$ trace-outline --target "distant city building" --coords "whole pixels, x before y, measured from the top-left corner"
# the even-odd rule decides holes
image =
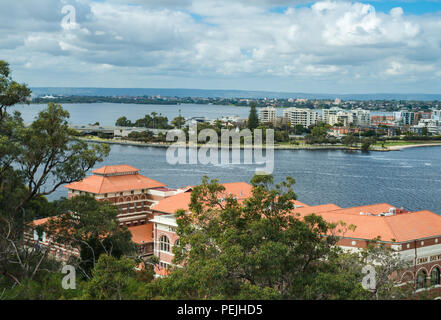
[[[424,120],[420,120],[418,124],[410,127],[409,130],[414,133],[417,134],[422,134],[424,128],[427,128],[427,133],[435,135],[437,135],[441,133],[441,121],[429,119],[422,119]]]
[[[433,110],[432,113],[431,118],[432,120],[441,121],[441,110]]]
[[[360,127],[370,126],[371,124],[370,111],[368,110],[364,110],[360,108],[358,108],[356,109],[351,111],[352,115],[353,124],[356,126],[362,126]]]
[[[265,123],[274,123],[276,120],[277,116],[277,112],[276,108],[272,107],[264,107],[259,110],[259,114],[260,122]]]
[[[335,114],[332,114],[328,115],[326,123],[330,125],[342,124],[344,126],[348,126],[353,123],[353,115],[351,112],[339,111]]]
[[[395,119],[403,125],[411,125],[415,124],[415,113],[410,111],[405,110],[401,110],[403,111],[394,112],[394,115]]]
[[[319,116],[317,111],[311,109],[295,108],[288,108],[283,111],[283,118],[288,119],[289,121],[292,126],[301,124],[304,127],[309,127],[310,125],[314,125],[318,122]]]
[[[329,117],[333,115],[337,115],[337,113],[342,112],[345,110],[339,107],[332,107],[328,109],[322,109],[322,121],[325,123],[333,125],[333,124],[330,123]],[[335,120],[334,118],[333,121]]]

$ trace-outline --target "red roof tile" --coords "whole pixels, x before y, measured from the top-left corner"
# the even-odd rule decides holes
[[[93,173],[102,175],[124,173],[138,172],[140,170],[129,165],[113,165],[111,166],[104,166],[98,169],[92,171]]]
[[[138,244],[141,244],[153,242],[153,224],[151,223],[147,223],[147,224],[135,226],[128,227],[128,229],[132,234],[132,241]]]
[[[174,214],[177,210],[182,209],[189,212],[189,205],[191,201],[191,192],[184,192],[164,199],[159,201],[152,209],[159,212]],[[238,182],[234,183],[226,183],[221,185],[225,187],[225,189],[220,196],[226,198],[230,195],[232,195],[238,199],[241,200],[248,198],[252,195],[252,187],[250,184],[243,182]]]
[[[93,175],[88,177],[78,182],[74,182],[65,186],[66,188],[71,189],[98,194],[127,191],[131,190],[148,189],[166,186],[164,184],[139,174],[128,174],[126,175],[105,176]]]

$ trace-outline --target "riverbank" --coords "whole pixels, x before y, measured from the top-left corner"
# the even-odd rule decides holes
[[[296,145],[280,144],[275,144],[272,149],[279,150],[355,150],[360,150],[360,147],[351,147],[343,145],[316,145],[300,144]],[[87,142],[106,143],[110,144],[127,145],[145,147],[149,147],[166,148],[170,147],[173,143],[149,143],[116,139],[106,139],[95,137],[92,138],[88,137],[80,137],[79,139]],[[441,146],[441,142],[439,143],[419,143],[411,144],[389,145],[385,145],[385,147],[378,145],[371,146],[371,151],[378,151],[382,152],[393,151],[397,151],[408,148],[424,147],[437,146]],[[241,146],[240,149],[246,149],[253,148],[253,146]],[[207,145],[202,144],[198,144],[197,147],[202,147]],[[218,149],[222,149],[221,145]],[[238,148],[232,146],[230,148]],[[187,143],[186,147],[189,147]],[[264,149],[265,145],[263,145]]]

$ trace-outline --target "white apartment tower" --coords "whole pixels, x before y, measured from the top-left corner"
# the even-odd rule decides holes
[[[364,110],[360,108],[358,108],[356,109],[351,111],[353,120],[353,124],[356,126],[365,127],[370,126],[371,123],[370,112],[369,110]]]
[[[293,107],[294,108],[288,108],[283,111],[283,118],[287,119],[290,121],[291,125],[296,125],[300,124],[304,127],[308,127],[317,123],[318,121],[318,112],[315,111],[310,109],[297,108]]]
[[[260,122],[265,123],[269,123],[269,122],[273,123],[275,122],[277,117],[277,113],[276,108],[272,107],[263,107],[265,108],[261,108],[259,112],[260,118]]]
[[[343,109],[339,107],[332,107],[329,109],[322,109],[322,121],[327,124],[330,124],[332,125],[336,123],[331,124],[330,122],[330,116],[335,115],[333,116],[337,116],[338,113],[344,112],[344,109]]]

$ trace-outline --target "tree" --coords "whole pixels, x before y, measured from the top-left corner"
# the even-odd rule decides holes
[[[288,176],[284,182],[274,185],[272,176],[254,176],[251,182],[253,186],[251,197],[241,203],[231,196],[226,198],[220,194],[225,190],[216,180],[209,181],[205,176],[201,185],[193,189],[188,214],[181,210],[176,213],[180,242],[172,249],[175,256],[174,263],[181,266],[170,269],[171,274],[165,278],[157,279],[148,285],[148,297],[156,299],[160,298],[171,299],[399,299],[403,297],[411,297],[407,291],[402,291],[396,284],[394,275],[407,266],[398,260],[400,254],[381,246],[370,247],[360,253],[348,253],[336,245],[341,236],[349,229],[354,230],[356,226],[339,223],[328,223],[320,216],[312,214],[301,218],[292,214],[293,201],[296,197],[292,189],[294,180]],[[364,275],[362,268],[367,264],[373,264],[379,276],[374,292],[364,289],[362,283]]]
[[[177,116],[179,117],[175,117],[171,122],[171,124],[174,128],[179,129],[180,129],[185,125],[186,121],[184,117],[182,116]]]
[[[124,116],[122,117],[121,117],[117,119],[115,124],[116,126],[129,127],[133,126],[133,125],[130,120],[129,120]]]
[[[13,116],[7,112],[7,108],[15,103],[24,101],[31,91],[24,85],[19,85],[10,78],[8,64],[1,61],[0,66],[0,112],[0,263],[0,274],[6,276],[9,285],[13,286],[35,277],[43,267],[48,270],[53,269],[44,250],[23,250],[23,238],[26,222],[30,221],[48,207],[45,203],[44,196],[51,193],[62,184],[82,179],[88,170],[109,153],[109,147],[105,145],[89,145],[84,142],[75,140],[73,132],[69,127],[67,121],[69,114],[58,105],[49,104],[47,108],[40,112],[36,120],[29,127],[25,126],[19,112],[14,112]]]
[[[352,147],[353,145],[357,143],[358,139],[358,138],[353,135],[353,134],[349,134],[345,136],[341,139],[341,142],[345,145]]]
[[[364,153],[365,152],[369,151],[371,145],[375,143],[375,139],[373,138],[364,138],[362,141],[361,149]]]
[[[249,129],[252,131],[258,127],[259,123],[259,121],[255,103],[252,103],[250,109],[250,111],[247,124],[248,129]]]
[[[66,244],[72,247],[80,249],[80,260],[78,264],[85,277],[90,277],[90,271],[98,260],[101,254],[106,254],[119,258],[125,255],[136,254],[136,246],[131,240],[131,234],[126,227],[120,227],[117,217],[118,213],[117,207],[112,203],[105,201],[98,201],[93,197],[85,195],[80,195],[69,199],[65,199],[58,204],[59,215],[49,220],[45,228],[53,238],[55,242]]]
[[[14,105],[18,103],[28,103],[28,98],[31,94],[31,90],[24,84],[18,84],[17,82],[13,81],[10,75],[10,71],[9,64],[1,59],[0,62],[0,123],[7,114],[6,108]]]
[[[318,137],[325,138],[327,136],[328,132],[328,128],[326,126],[316,125],[311,129],[311,133],[313,137]]]
[[[333,236],[325,236],[334,228],[320,217],[315,215],[307,216],[302,220],[292,215],[293,201],[296,197],[292,189],[294,180],[288,177],[285,181],[273,187],[273,176],[256,176],[252,178],[253,195],[242,204],[232,197],[221,199],[220,194],[224,189],[216,180],[209,182],[205,176],[201,185],[193,189],[190,207],[191,215],[181,211],[177,213],[177,233],[180,238],[179,246],[174,246],[175,262],[184,266],[174,269],[171,275],[152,284],[151,297],[158,297],[181,299],[275,299],[303,298],[303,286],[315,278],[322,260],[333,251],[337,238]]]
[[[82,298],[85,299],[110,300],[129,300],[145,298],[146,286],[146,281],[141,281],[141,278],[137,276],[135,269],[137,262],[131,259],[123,258],[118,259],[103,253],[92,271],[92,279],[85,284]]]
[[[58,271],[54,272],[44,272],[38,279],[26,279],[22,284],[11,289],[4,290],[3,299],[18,300],[55,300],[76,299],[81,297],[81,290],[82,284],[77,278],[76,285],[76,289],[64,290],[61,284],[62,280],[65,275]],[[0,301],[2,298],[0,294]]]
[[[72,131],[68,125],[69,113],[60,106],[49,102],[48,108],[40,112],[38,118],[27,128],[21,129],[21,150],[16,162],[20,167],[25,179],[28,191],[24,198],[17,205],[16,210],[20,209],[26,202],[37,196],[44,195],[48,195],[55,191],[61,185],[81,180],[85,177],[87,171],[93,167],[97,162],[101,162],[105,156],[107,156],[110,150],[109,146],[105,144],[96,144],[88,145],[86,142],[78,140],[72,140]],[[50,187],[46,189],[45,186],[48,181],[52,182]]]

